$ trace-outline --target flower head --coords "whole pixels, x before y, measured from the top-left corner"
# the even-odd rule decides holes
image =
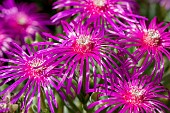
[[[93,21],[97,23],[95,24],[100,24],[100,22],[108,22],[116,30],[118,30],[118,26],[116,25],[128,26],[124,23],[129,22],[133,22],[131,23],[137,22],[136,18],[142,18],[141,16],[134,14],[135,13],[131,10],[136,6],[136,2],[133,0],[61,0],[54,3],[54,9],[63,8],[61,7],[69,6],[73,6],[73,8],[62,11],[58,13],[52,17],[52,21],[54,22],[58,21],[62,19],[65,19],[74,15],[78,14],[78,15],[75,20],[77,21],[82,20],[88,18],[89,21],[87,22],[91,22]],[[123,21],[119,20],[121,19],[125,21]],[[105,23],[101,23],[103,24]]]
[[[53,88],[56,89],[59,81],[58,78],[61,76],[58,76],[59,71],[56,68],[46,73],[46,69],[52,64],[47,63],[50,59],[50,53],[43,50],[48,46],[37,46],[32,46],[34,45],[27,46],[27,52],[26,52],[18,45],[14,43],[11,43],[12,48],[10,52],[5,52],[10,56],[9,59],[2,58],[0,59],[1,61],[9,63],[9,65],[7,66],[1,66],[0,69],[0,78],[2,81],[0,85],[4,85],[12,80],[14,81],[12,85],[8,86],[7,88],[0,92],[0,95],[3,95],[3,98],[6,98],[6,94],[10,92],[10,93],[14,91],[14,89],[17,89],[17,86],[21,84],[25,84],[24,85],[17,94],[15,94],[13,98],[10,101],[11,104],[16,103],[21,96],[24,95],[24,99],[22,103],[22,110],[23,108],[27,112],[29,108],[30,107],[34,97],[36,97],[35,95],[37,94],[37,112],[40,113],[41,107],[41,100],[40,100],[42,93],[40,92],[44,92],[50,109],[52,113],[54,113],[54,111],[53,104],[56,108],[58,106],[57,105],[55,97],[53,92]],[[55,90],[64,98],[65,98],[63,93],[59,89]],[[5,79],[5,80],[2,79],[6,78]],[[65,86],[60,86],[63,87]]]
[[[118,67],[118,64],[112,59],[117,59],[118,62],[121,62],[114,51],[111,50],[115,50],[122,51],[125,53],[129,53],[120,48],[115,44],[119,43],[115,41],[109,38],[109,37],[105,38],[104,35],[104,30],[103,28],[102,30],[100,26],[94,28],[84,24],[80,23],[73,22],[69,25],[66,21],[62,21],[63,28],[66,35],[58,34],[55,36],[50,35],[52,34],[44,33],[45,36],[52,38],[57,41],[58,41],[58,43],[54,43],[55,47],[51,50],[54,54],[54,58],[51,59],[51,61],[58,59],[57,60],[52,66],[52,68],[61,63],[64,63],[64,66],[65,70],[63,70],[64,75],[63,76],[63,80],[62,78],[61,84],[63,84],[66,78],[70,78],[69,79],[68,83],[72,83],[72,79],[78,79],[78,93],[80,92],[82,85],[83,81],[83,77],[86,77],[86,91],[89,91],[89,80],[91,75],[95,75],[95,73],[101,73],[102,75],[105,73],[110,73],[110,72],[114,73],[114,67]],[[96,82],[95,79],[94,82]]]
[[[39,30],[48,29],[45,26],[48,22],[46,15],[39,13],[37,13],[37,8],[35,4],[29,4],[23,3],[17,4],[13,1],[15,0],[5,0],[3,3],[3,4],[0,9],[1,15],[0,13],[0,17],[4,23],[4,27],[6,28],[13,38],[18,38],[16,37],[23,39],[21,40],[25,40],[23,38],[34,35],[35,33],[41,31]]]
[[[127,80],[123,78],[117,78],[114,84],[110,84],[109,88],[108,86],[108,91],[109,92],[105,93],[105,89],[104,85],[101,85],[101,86],[97,92],[99,92],[99,99],[102,99],[92,103],[87,107],[90,108],[91,108],[98,105],[101,106],[94,112],[97,113],[98,113],[105,109],[107,110],[107,113],[112,113],[115,111],[119,110],[119,113],[134,113],[132,112],[138,113],[145,112],[150,113],[155,112],[159,112],[159,113],[164,111],[164,108],[170,110],[167,106],[162,103],[161,101],[157,100],[157,98],[162,98],[167,99],[168,97],[160,93],[167,92],[167,90],[162,86],[158,84],[153,81],[148,82],[147,77],[143,76],[142,78],[138,78],[134,77],[127,79]]]
[[[164,26],[164,22],[157,24],[156,17],[150,22],[151,23],[147,26],[144,20],[142,20],[141,19],[140,24],[134,25],[132,25],[132,29],[129,29],[127,34],[121,38],[119,40],[125,42],[125,48],[129,48],[136,47],[136,51],[133,53],[139,61],[145,54],[147,56],[145,57],[149,59],[151,58],[156,62],[155,64],[155,68],[156,66],[158,70],[157,72],[163,71],[164,65],[163,66],[164,62],[163,55],[164,53],[170,60],[170,54],[168,51],[170,44],[169,46],[169,42],[170,32],[167,31],[169,24],[168,24]]]

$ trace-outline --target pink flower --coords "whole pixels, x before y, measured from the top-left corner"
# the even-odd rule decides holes
[[[65,33],[65,35],[61,34],[57,34],[56,36],[46,33],[44,33],[44,35],[55,40],[58,43],[54,43],[54,47],[50,50],[54,55],[51,59],[51,61],[56,62],[50,66],[49,69],[55,67],[60,64],[64,64],[65,71],[64,69],[63,72],[63,77],[60,83],[60,85],[64,83],[66,78],[68,78],[69,79],[68,84],[68,88],[72,82],[72,80],[76,80],[78,83],[78,93],[80,93],[84,78],[85,80],[86,78],[86,89],[87,93],[90,89],[89,88],[89,84],[90,76],[100,72],[104,76],[105,73],[115,73],[115,67],[118,67],[117,63],[112,59],[116,59],[118,62],[122,62],[117,56],[117,54],[113,51],[112,50],[114,49],[118,51],[122,51],[122,53],[127,54],[129,52],[119,47],[117,41],[113,40],[109,37],[105,38],[104,35],[104,31],[103,27],[97,25],[94,29],[92,26],[84,24],[81,22],[78,23],[73,21],[70,25],[66,21],[62,21],[62,25]],[[94,78],[94,82],[96,82],[96,76],[95,76],[91,78]],[[91,66],[91,71],[90,69]]]
[[[10,64],[9,65],[0,67],[0,78],[2,81],[0,85],[1,86],[13,80],[14,82],[2,91],[0,91],[0,96],[2,96],[4,101],[6,97],[8,93],[12,93],[20,84],[24,84],[22,88],[17,92],[16,93],[10,101],[11,104],[16,103],[21,96],[24,95],[24,101],[23,99],[21,110],[24,109],[25,112],[27,112],[31,105],[33,101],[33,98],[37,96],[37,112],[40,113],[41,109],[41,91],[43,91],[45,95],[51,112],[54,113],[54,108],[52,107],[58,107],[56,99],[53,92],[53,88],[61,95],[64,100],[66,98],[65,97],[63,93],[60,89],[56,89],[59,82],[58,78],[60,78],[59,69],[55,68],[48,72],[46,72],[46,70],[51,64],[45,62],[50,60],[51,56],[51,55],[48,51],[48,55],[45,49],[45,52],[44,49],[48,46],[34,46],[32,45],[28,46],[27,44],[26,48],[27,52],[26,52],[18,45],[14,43],[11,43],[11,50],[6,52],[7,55],[10,56],[8,59],[2,58],[0,58],[0,62],[1,61],[5,62]],[[37,51],[34,47],[38,47]],[[64,85],[63,85],[59,87],[64,87]]]
[[[15,0],[5,0],[0,8],[0,13],[1,11],[0,18],[4,24],[4,29],[7,29],[8,32],[12,38],[20,38],[16,40],[20,40],[24,41],[25,39],[23,38],[28,37],[34,35],[36,34],[34,33],[41,31],[48,28],[45,26],[50,23],[49,22],[47,19],[47,15],[39,13],[36,12],[38,12],[37,8],[35,4],[31,4],[23,3],[17,4],[13,1]]]
[[[110,25],[117,31],[121,30],[120,28],[119,30],[119,25],[126,27],[128,26],[125,23],[129,22],[134,23],[138,22],[136,18],[145,18],[143,17],[133,13],[136,11],[131,10],[138,5],[136,3],[134,0],[59,0],[54,3],[54,9],[62,8],[65,7],[69,6],[74,7],[60,12],[59,12],[52,17],[52,22],[59,22],[59,21],[64,19],[64,20],[75,15],[76,15],[75,21],[87,20],[87,22],[95,22],[95,25],[99,25],[107,23],[107,27],[111,26]]]
[[[164,99],[168,99],[168,96],[163,95],[162,93],[167,91],[164,87],[158,84],[153,81],[148,82],[148,81],[147,77],[143,76],[142,78],[135,78],[137,77],[127,78],[127,79],[123,77],[121,78],[116,78],[114,83],[110,83],[109,79],[108,81],[110,84],[110,86],[108,86],[108,90],[106,93],[106,89],[105,85],[100,85],[100,87],[95,91],[98,92],[98,98],[100,99],[92,103],[87,107],[90,108],[91,108],[95,106],[98,106],[96,111],[95,112],[95,113],[99,113],[103,110],[106,110],[107,112],[108,113],[113,113],[118,111],[120,113],[145,113],[160,112],[158,113],[164,112],[164,108],[168,110],[170,110],[167,106],[157,99],[158,98]],[[138,73],[133,73],[136,74]]]
[[[164,22],[157,24],[156,17],[152,19],[153,20],[149,23],[148,27],[144,20],[140,20],[140,23],[138,24],[132,24],[130,29],[127,30],[127,34],[124,36],[120,36],[119,41],[123,43],[125,48],[135,48],[136,51],[132,54],[135,55],[137,61],[139,61],[145,54],[145,63],[150,59],[154,61],[154,67],[153,72],[159,73],[160,77],[161,78],[162,78],[164,67],[164,63],[163,54],[165,54],[170,60],[170,52],[168,51],[170,46],[170,39],[169,41],[170,36],[170,32],[168,32],[167,27],[168,29],[169,25],[170,24],[164,25]]]

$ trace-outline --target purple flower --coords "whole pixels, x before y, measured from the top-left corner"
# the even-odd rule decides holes
[[[16,103],[21,96],[24,95],[24,100],[23,100],[21,109],[25,108],[24,109],[26,113],[27,112],[32,103],[33,99],[37,93],[37,112],[40,113],[41,107],[41,91],[45,93],[44,95],[46,96],[49,107],[51,112],[54,113],[54,111],[53,104],[56,108],[57,106],[55,96],[53,92],[53,88],[65,99],[64,94],[60,91],[62,90],[56,90],[57,89],[57,85],[59,81],[58,78],[60,78],[59,73],[59,69],[55,68],[48,72],[46,72],[46,70],[51,64],[45,62],[50,60],[51,53],[47,53],[44,46],[28,46],[27,44],[26,48],[27,52],[26,52],[20,47],[16,44],[15,43],[11,43],[12,48],[10,51],[6,52],[9,57],[10,55],[9,59],[1,58],[0,57],[0,61],[6,62],[10,64],[7,66],[1,66],[0,69],[0,78],[2,81],[0,85],[1,86],[13,80],[14,81],[12,85],[8,86],[7,88],[0,92],[0,96],[4,95],[3,96],[3,98],[6,98],[6,94],[8,93],[12,93],[20,84],[24,84],[24,85],[17,94],[14,95],[10,102],[12,103]],[[49,44],[48,42],[45,44]],[[61,86],[59,87],[63,87],[65,86]]]
[[[97,27],[97,26],[94,28],[84,24],[80,23],[72,22],[70,26],[66,21],[62,21],[62,25],[65,33],[66,35],[59,34],[55,36],[50,35],[52,34],[44,33],[44,35],[53,39],[57,41],[59,43],[54,43],[55,47],[50,51],[54,53],[54,57],[50,59],[52,61],[57,59],[56,63],[55,63],[50,67],[53,68],[59,64],[64,63],[64,66],[65,70],[63,70],[64,75],[60,83],[61,84],[63,84],[66,78],[68,78],[68,89],[70,84],[71,84],[73,79],[76,79],[78,83],[78,93],[80,92],[84,78],[86,78],[86,91],[89,91],[89,77],[93,75],[95,75],[95,73],[100,73],[104,76],[104,73],[114,73],[114,67],[118,67],[118,64],[112,59],[116,59],[116,61],[121,62],[114,51],[112,50],[122,51],[128,54],[128,52],[123,50],[119,46],[115,45],[119,43],[109,38],[110,37],[106,38],[104,36],[104,31],[103,27]],[[96,77],[94,76],[94,83],[96,83]]]
[[[88,22],[92,22],[93,21],[97,23],[95,24],[100,24],[101,21],[103,25],[104,23],[102,22],[107,22],[117,30],[118,30],[118,26],[116,24],[118,23],[119,25],[127,27],[126,22],[133,22],[131,23],[138,22],[136,19],[137,18],[142,18],[144,17],[134,14],[135,13],[131,10],[136,6],[136,2],[133,0],[59,0],[54,3],[54,8],[52,9],[57,9],[68,6],[72,6],[74,7],[60,12],[56,14],[51,18],[52,20],[52,22],[60,21],[58,20],[66,19],[75,15],[78,15],[75,20],[77,21],[85,19],[87,19]],[[123,21],[120,20],[124,19],[123,20]]]
[[[164,22],[157,24],[156,19],[157,21],[156,17],[150,22],[151,23],[147,26],[144,20],[142,20],[141,19],[140,24],[134,25],[136,24],[133,24],[131,29],[129,29],[127,34],[125,35],[127,36],[121,36],[124,38],[120,38],[120,42],[124,42],[125,44],[124,43],[125,48],[129,48],[136,47],[136,51],[133,53],[136,57],[138,62],[145,54],[147,56],[145,57],[149,59],[151,58],[156,61],[155,66],[155,67],[159,67],[158,68],[157,72],[163,71],[164,66],[164,62],[163,55],[164,53],[170,60],[170,54],[168,50],[170,46],[170,40],[169,42],[170,32],[166,31],[169,25],[170,24],[164,25]]]
[[[0,19],[3,21],[5,29],[7,29],[9,33],[14,38],[20,38],[17,40],[24,40],[25,37],[28,37],[33,35],[37,32],[44,30],[42,29],[47,29],[45,25],[49,24],[49,23],[45,14],[37,13],[37,8],[35,4],[31,4],[23,3],[17,4],[13,1],[15,0],[4,0],[3,4],[4,5],[0,6]]]
[[[89,105],[88,108],[91,108],[95,106],[99,106],[95,112],[95,113],[99,113],[103,110],[105,109],[107,112],[108,113],[112,113],[116,111],[119,111],[119,113],[150,113],[154,112],[155,113],[159,112],[160,113],[164,112],[164,108],[168,110],[170,110],[169,108],[156,98],[167,99],[169,98],[161,93],[166,92],[168,91],[162,86],[158,84],[153,81],[148,82],[147,77],[143,76],[142,78],[138,78],[134,77],[126,79],[124,78],[119,78],[115,79],[115,83],[109,85],[107,93],[105,92],[106,87],[104,85],[100,85],[100,88],[96,91],[99,93],[98,97],[100,100],[94,102]]]

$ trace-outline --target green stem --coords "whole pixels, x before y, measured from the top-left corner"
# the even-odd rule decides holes
[[[68,96],[70,95],[65,94],[67,93],[63,91],[63,93],[64,93],[66,97],[68,102],[69,102],[69,105],[74,109],[72,110],[76,113],[81,113],[80,109],[73,103],[73,100]],[[65,104],[68,109],[69,107]]]

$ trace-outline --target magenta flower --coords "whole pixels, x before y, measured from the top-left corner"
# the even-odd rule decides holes
[[[83,25],[80,23],[72,22],[71,26],[66,22],[62,21],[62,25],[64,29],[64,31],[66,35],[59,34],[55,36],[50,35],[52,34],[44,33],[44,35],[53,39],[57,41],[59,43],[54,43],[55,47],[50,51],[54,53],[54,57],[50,59],[52,61],[57,59],[56,63],[50,66],[53,68],[59,64],[63,64],[64,62],[65,70],[62,70],[64,74],[59,86],[64,83],[66,78],[68,78],[68,88],[71,83],[73,79],[76,79],[78,83],[78,93],[80,92],[82,85],[83,81],[83,77],[86,77],[86,91],[89,91],[89,82],[90,76],[95,74],[96,73],[100,73],[104,76],[104,73],[115,73],[114,71],[114,67],[118,67],[117,63],[112,59],[116,59],[119,62],[121,62],[114,51],[112,50],[122,51],[128,54],[128,52],[122,49],[118,46],[115,44],[119,44],[117,42],[109,38],[110,37],[106,38],[104,36],[104,30],[103,28],[102,30],[100,26],[94,28],[87,25]],[[96,83],[96,77],[94,76],[94,83]]]
[[[75,15],[78,15],[75,20],[77,20],[75,21],[87,19],[88,22],[95,22],[97,25],[101,23],[100,22],[109,22],[110,25],[117,30],[118,30],[118,28],[117,24],[127,27],[126,22],[130,22],[134,23],[139,22],[135,19],[138,18],[142,18],[144,17],[134,14],[135,13],[131,10],[137,5],[135,1],[133,0],[59,0],[54,3],[54,9],[62,8],[68,6],[72,6],[74,7],[60,12],[56,14],[51,18],[52,20],[52,22],[59,22],[59,20],[66,19]],[[122,20],[124,21],[121,21]]]
[[[95,106],[99,106],[95,112],[95,113],[99,113],[103,110],[106,110],[107,112],[108,113],[113,113],[117,111],[119,111],[119,113],[158,113],[164,113],[164,108],[170,111],[170,109],[160,101],[156,98],[167,99],[168,99],[168,96],[163,95],[162,93],[167,91],[164,87],[158,84],[153,81],[148,82],[147,77],[143,76],[142,78],[128,78],[127,80],[124,78],[120,79],[120,78],[115,79],[115,83],[111,84],[110,85],[108,88],[108,92],[106,93],[105,94],[106,88],[104,85],[100,85],[101,87],[96,91],[99,93],[98,97],[100,100],[94,102],[89,105],[88,108],[91,108]]]
[[[164,26],[164,22],[157,24],[156,20],[156,16],[150,23],[149,26],[146,25],[144,20],[141,20],[140,23],[141,24],[133,25],[131,30],[130,28],[127,33],[126,36],[122,36],[125,38],[120,38],[120,42],[125,42],[125,48],[130,48],[135,47],[137,48],[135,52],[133,53],[136,57],[138,61],[139,60],[146,54],[146,58],[150,59],[151,57],[156,61],[155,66],[158,70],[156,71],[158,72],[162,70],[163,72],[164,64],[163,54],[165,54],[170,60],[170,52],[168,51],[170,46],[170,42],[169,38],[170,36],[170,32],[167,31],[169,24],[168,24]]]
[[[4,0],[3,4],[4,5],[0,6],[0,17],[4,24],[5,29],[8,29],[9,35],[10,33],[13,38],[22,38],[18,40],[24,40],[23,38],[34,35],[35,33],[44,30],[42,29],[47,29],[45,25],[49,24],[49,23],[45,14],[37,13],[38,12],[37,8],[35,4],[29,4],[23,3],[17,4],[13,1],[15,0]]]
[[[4,95],[3,96],[3,98],[6,98],[6,94],[8,93],[12,93],[20,84],[24,84],[24,86],[20,89],[18,93],[14,95],[10,102],[12,103],[16,103],[21,96],[24,95],[24,99],[22,103],[22,108],[20,109],[24,109],[26,113],[27,112],[32,103],[33,99],[37,93],[37,112],[40,113],[41,107],[41,91],[45,93],[44,95],[46,96],[49,107],[52,113],[54,113],[54,111],[53,104],[56,108],[57,107],[57,103],[55,97],[53,93],[53,88],[65,99],[64,95],[60,90],[56,90],[57,89],[57,85],[59,81],[58,78],[60,78],[59,73],[59,69],[55,68],[56,69],[53,69],[47,73],[44,71],[52,64],[43,63],[51,59],[50,57],[50,53],[43,50],[46,47],[40,46],[38,46],[38,50],[37,52],[34,48],[37,46],[26,46],[27,48],[27,53],[20,47],[17,45],[13,43],[11,43],[12,48],[9,52],[5,52],[10,56],[9,59],[1,58],[0,59],[2,61],[9,63],[9,65],[7,66],[1,66],[0,69],[0,78],[2,81],[0,85],[1,86],[11,81],[11,80],[16,81],[11,85],[7,87],[7,88],[0,92],[0,96]],[[48,42],[45,44],[49,44]],[[63,87],[65,86],[60,86]]]

